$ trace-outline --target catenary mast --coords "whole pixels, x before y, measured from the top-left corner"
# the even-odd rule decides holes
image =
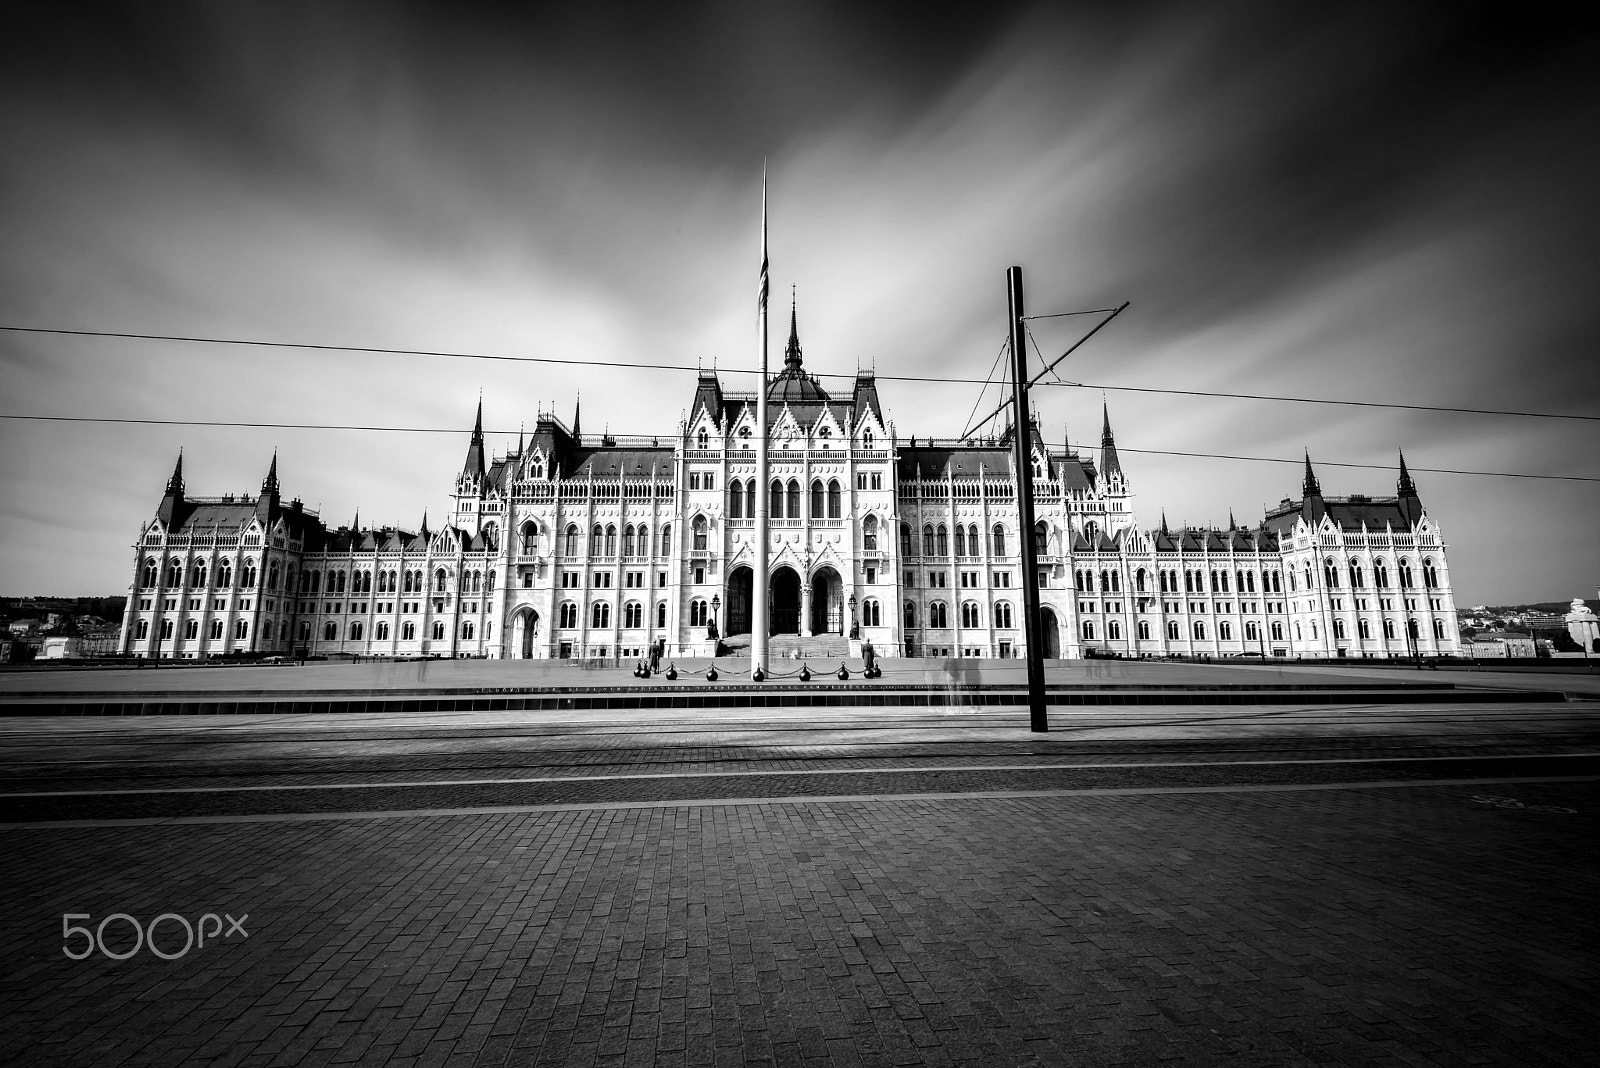
[[[769,488],[767,399],[769,266],[767,244],[767,178],[764,164],[762,189],[761,256],[758,308],[759,375],[756,410],[757,433],[755,515],[754,520],[755,553],[751,611],[751,673],[766,675],[769,625],[768,620]]]

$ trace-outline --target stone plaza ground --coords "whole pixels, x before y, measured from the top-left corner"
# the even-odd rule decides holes
[[[534,1064],[1245,1064],[1585,1064],[1600,1050],[1600,843],[1600,702],[1438,699],[1395,706],[1311,697],[1286,704],[1053,708],[1051,733],[1031,734],[1018,707],[517,711],[279,715],[0,718],[3,993],[0,1062],[49,1065]],[[499,686],[477,665],[438,664],[424,686]],[[150,671],[139,686],[191,687],[227,671]],[[47,677],[65,692],[133,684],[83,672]],[[1523,687],[1590,693],[1578,678],[1521,680]],[[39,693],[42,677],[6,676],[0,692]],[[296,669],[251,669],[293,693]],[[302,674],[299,686],[323,691],[340,680]],[[207,934],[185,951],[185,920]]]

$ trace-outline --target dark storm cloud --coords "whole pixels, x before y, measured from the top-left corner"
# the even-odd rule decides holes
[[[1061,368],[1081,381],[1595,412],[1595,321],[1589,309],[1595,254],[1594,39],[1550,16],[1467,6],[1136,5],[989,9],[933,17],[925,6],[718,5],[642,12],[574,4],[559,12],[490,6],[167,4],[38,10],[7,39],[0,108],[0,315],[5,321],[749,368],[759,161],[772,162],[774,293],[795,282],[809,368],[981,376],[1003,335],[1004,267],[1025,265],[1033,311],[1135,302],[1129,313]],[[686,376],[529,366],[57,340],[0,337],[10,403],[28,411],[465,427],[481,386],[491,427],[502,432],[583,390],[586,428],[669,434],[688,393]],[[191,487],[222,492],[253,486],[276,444],[292,489],[330,514],[409,524],[440,503],[461,443],[432,436],[86,429],[71,436],[8,423],[0,445],[51,461],[7,477],[29,516],[69,507],[75,470],[107,478],[102,544],[74,554],[98,562],[80,593],[122,585],[126,539],[147,514],[179,444],[191,447]],[[1125,445],[1391,463],[1400,444],[1414,465],[1596,474],[1590,425],[1110,394]],[[1445,528],[1464,597],[1565,596],[1597,568],[1596,495],[1580,488],[1432,477],[1423,491]],[[1130,455],[1142,519],[1244,520],[1299,486],[1296,469]],[[974,389],[894,384],[883,395],[903,434],[954,433],[972,406]],[[1078,389],[1037,391],[1049,438],[1098,439],[1100,396]],[[58,549],[8,522],[6,589],[60,565]],[[1546,522],[1547,552],[1508,560],[1501,548],[1525,513]],[[1329,492],[1386,492],[1383,473],[1327,469]],[[1034,324],[1047,354],[1071,343],[1073,322]]]

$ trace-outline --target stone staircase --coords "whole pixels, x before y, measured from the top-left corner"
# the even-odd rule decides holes
[[[789,660],[796,651],[801,659],[841,659],[848,655],[848,640],[840,635],[822,635],[807,637],[791,634],[772,635],[768,641],[769,660]],[[723,655],[733,656],[748,653],[751,642],[751,634],[742,634],[722,638]]]

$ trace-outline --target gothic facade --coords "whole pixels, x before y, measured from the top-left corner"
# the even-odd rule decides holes
[[[770,621],[775,634],[860,636],[884,655],[1008,657],[1023,655],[1022,582],[1039,584],[1045,656],[1383,657],[1460,654],[1445,544],[1401,458],[1395,497],[1324,497],[1308,456],[1300,499],[1284,501],[1252,527],[1140,529],[1106,412],[1099,456],[1049,449],[1031,425],[1037,574],[1022,575],[1010,437],[967,443],[902,438],[883,414],[874,374],[860,371],[848,396],[833,397],[805,369],[793,321],[783,371],[767,383],[770,419]],[[241,653],[518,658],[639,657],[660,640],[670,655],[701,655],[749,630],[753,590],[756,396],[725,391],[715,373],[701,372],[688,416],[674,441],[587,436],[546,414],[512,453],[490,457],[482,430],[482,405],[440,529],[329,527],[297,501],[282,502],[275,456],[258,497],[188,497],[180,458],[155,515],[139,533],[120,651],[134,656],[200,658]]]

